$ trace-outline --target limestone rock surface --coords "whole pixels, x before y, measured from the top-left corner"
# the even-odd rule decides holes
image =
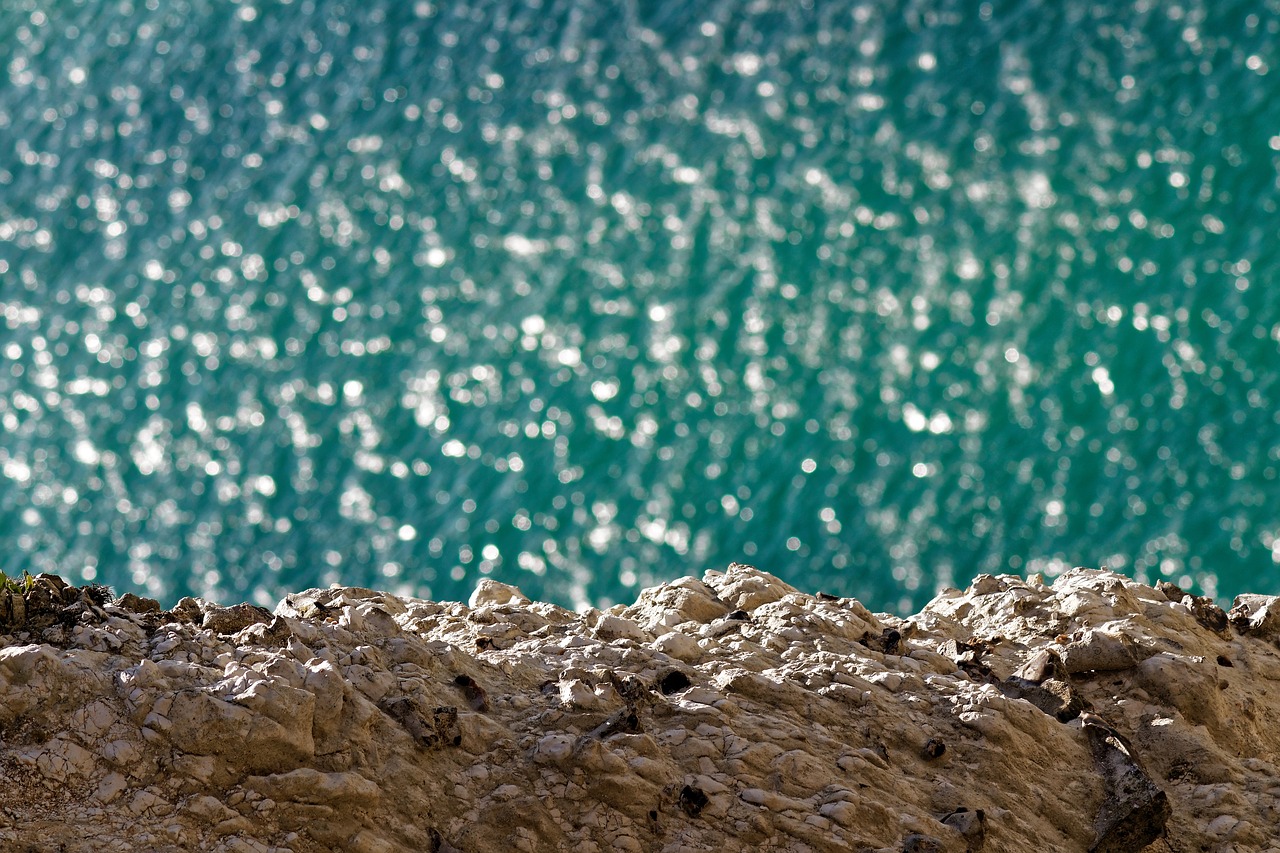
[[[967,590],[947,590],[909,619],[871,613],[855,600],[805,594],[752,567],[736,564],[641,592],[636,604],[579,614],[529,600],[513,587],[486,582],[467,605],[408,599],[361,588],[308,589],[266,610],[185,599],[169,612],[133,595],[111,601],[102,587],[76,588],[48,575],[0,593],[0,849],[20,851],[533,851],[1136,851],[1280,851],[1280,606],[1273,597],[1244,595],[1230,614],[1169,584],[1150,587],[1106,571],[1074,569],[1047,586],[1038,578],[980,576]]]

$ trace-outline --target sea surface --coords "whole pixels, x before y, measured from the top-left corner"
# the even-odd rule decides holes
[[[631,601],[645,585],[742,560],[806,590],[856,596],[873,608],[907,612],[981,572],[1058,573],[1071,565],[1104,566],[1216,596],[1280,591],[1280,9],[1277,0],[910,2],[767,0],[358,0],[0,0],[0,570],[52,571],[173,602],[182,594],[271,604],[287,591],[336,582],[460,600],[486,575],[571,607]]]

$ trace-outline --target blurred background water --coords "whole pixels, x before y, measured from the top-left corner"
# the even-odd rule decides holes
[[[632,600],[642,585],[743,560],[807,589],[857,596],[874,608],[906,611],[979,573],[1106,565],[1152,582],[1162,578],[1223,598],[1245,589],[1280,592],[1280,308],[1277,210],[1280,157],[1280,2],[905,1],[901,2],[494,0],[490,2],[135,0],[0,0],[0,569],[47,571],[173,600],[184,593],[270,604],[287,590],[336,582],[460,599],[486,574],[571,607]]]

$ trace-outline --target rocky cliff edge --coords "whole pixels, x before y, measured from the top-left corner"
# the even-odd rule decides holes
[[[1280,851],[1280,603],[1272,596],[1241,596],[1230,613],[1170,585],[1147,586],[1106,571],[1073,569],[1048,586],[1033,578],[980,576],[966,591],[947,590],[910,619],[871,613],[855,600],[801,593],[765,572],[736,565],[642,591],[635,604],[579,614],[524,598],[515,588],[484,580],[468,605],[407,599],[363,588],[311,590],[287,597],[273,611],[185,599],[170,612],[134,595],[112,600],[102,587],[75,588],[50,575],[6,585],[0,604],[0,848],[17,851],[598,851]]]

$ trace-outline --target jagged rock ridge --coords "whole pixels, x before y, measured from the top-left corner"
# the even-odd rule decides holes
[[[286,598],[273,613],[247,605],[226,608],[187,598],[171,611],[132,595],[110,602],[101,588],[76,589],[49,575],[0,595],[0,846],[12,850],[407,851],[1028,851],[1279,851],[1280,607],[1272,596],[1241,596],[1231,614],[1165,583],[1154,589],[1109,572],[1075,569],[1046,586],[1037,579],[982,576],[967,591],[948,590],[908,620],[868,612],[857,600],[803,594],[764,572],[737,565],[645,590],[634,605],[577,615],[486,580],[467,605],[405,599],[364,589],[312,590]]]

